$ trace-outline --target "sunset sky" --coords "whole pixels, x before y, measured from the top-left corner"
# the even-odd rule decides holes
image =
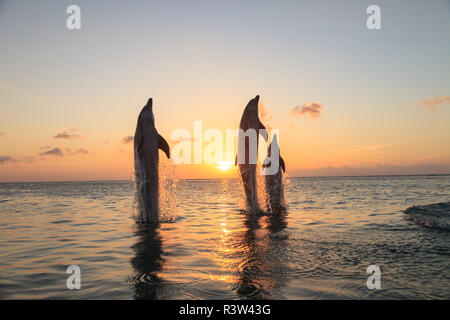
[[[204,128],[230,129],[237,128],[245,105],[257,94],[261,95],[260,118],[267,127],[279,129],[281,150],[289,176],[450,173],[450,1],[257,1],[75,1],[81,7],[81,30],[66,29],[67,8],[73,1],[0,1],[0,182],[18,181],[90,180],[131,179],[133,172],[133,144],[128,137],[133,136],[138,114],[149,98],[153,98],[156,127],[172,148],[177,143],[170,138],[174,129],[185,128],[192,132],[194,121],[201,120]],[[236,177],[236,169],[227,165],[176,165],[175,170],[178,178],[203,178]],[[381,30],[368,30],[366,7],[375,3],[381,7]]]

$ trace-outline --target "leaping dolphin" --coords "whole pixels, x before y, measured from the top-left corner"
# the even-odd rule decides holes
[[[262,134],[265,140],[267,141],[267,133],[264,126],[259,119],[258,114],[258,110],[259,94],[256,97],[249,101],[243,112],[240,123],[240,132],[238,138],[238,151],[236,156],[235,165],[239,164],[239,169],[244,187],[247,209],[250,213],[258,213],[262,212],[259,206],[257,192],[256,172],[257,154],[259,138],[259,134]]]
[[[277,160],[273,158],[279,156],[277,168],[272,172],[268,173],[269,169],[264,176],[265,182],[265,188],[267,196],[267,204],[268,210],[272,213],[278,213],[285,208],[284,199],[284,188],[282,180],[282,173],[281,171],[285,172],[285,163],[283,159],[280,154],[280,151],[278,143],[277,135],[274,135],[272,139],[271,143],[268,148],[267,157],[264,161],[263,166],[263,171],[275,164],[271,162]],[[274,151],[274,154],[272,158],[272,151]]]
[[[170,149],[167,141],[156,131],[152,105],[152,98],[150,98],[139,114],[134,139],[134,152],[135,170],[138,200],[141,212],[140,217],[141,222],[148,223],[159,223],[159,195],[158,172],[159,154],[158,149],[164,151],[167,157],[170,158]]]

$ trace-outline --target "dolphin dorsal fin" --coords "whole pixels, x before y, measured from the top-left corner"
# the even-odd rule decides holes
[[[166,155],[169,160],[170,158],[170,148],[167,142],[162,136],[158,134],[158,148],[162,150]]]

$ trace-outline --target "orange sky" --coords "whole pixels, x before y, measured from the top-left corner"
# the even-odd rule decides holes
[[[124,143],[124,138],[133,136],[138,114],[148,98],[153,97],[157,130],[174,148],[175,142],[170,138],[174,130],[184,128],[192,133],[194,121],[201,120],[205,129],[217,128],[225,135],[225,129],[236,129],[246,103],[257,94],[261,95],[260,116],[266,127],[279,129],[281,153],[289,176],[450,173],[450,59],[450,42],[441,41],[449,38],[450,14],[447,2],[419,3],[406,7],[394,2],[383,3],[383,30],[368,30],[365,23],[366,7],[361,1],[346,5],[330,2],[327,10],[315,2],[267,3],[224,2],[189,5],[182,3],[159,4],[143,2],[130,7],[120,3],[112,5],[105,11],[101,1],[80,1],[83,22],[81,30],[67,30],[65,22],[65,6],[59,2],[29,3],[11,1],[4,4],[0,12],[1,70],[0,77],[0,181],[104,180],[131,179],[133,175],[133,143]],[[203,178],[236,177],[236,169],[221,170],[215,165],[177,165],[175,169],[178,178]],[[154,13],[149,20],[147,12]]]
[[[279,136],[281,153],[286,163],[288,175],[293,176],[388,174],[405,174],[448,173],[450,155],[448,148],[441,148],[450,140],[444,115],[449,115],[445,105],[435,112],[411,106],[409,111],[411,122],[416,117],[419,121],[408,125],[403,123],[403,128],[399,129],[395,125],[395,119],[387,120],[381,116],[372,118],[372,122],[362,124],[357,119],[363,115],[356,114],[345,120],[345,129],[339,125],[343,119],[333,119],[332,111],[325,110],[318,118],[306,117],[292,117],[287,111],[284,119],[277,115],[267,106],[263,104],[260,108],[261,118],[268,128],[280,128]],[[6,134],[0,136],[2,145],[9,149],[9,159],[4,160],[0,167],[0,181],[102,180],[121,179],[133,179],[133,143],[124,139],[134,132],[134,119],[130,116],[127,125],[128,129],[117,133],[110,127],[108,132],[96,128],[97,121],[93,121],[90,131],[80,126],[52,130],[36,126],[36,134],[29,136],[28,131],[20,132],[13,139]],[[175,165],[160,151],[161,163],[175,168],[176,176],[180,178],[220,178],[237,177],[237,171],[233,163],[199,164],[187,164]],[[241,108],[236,104],[233,120],[230,113],[222,111],[215,114],[205,114],[202,121],[204,131],[216,127],[222,132],[225,140],[227,128],[218,124],[223,121],[231,130],[237,127],[245,101],[241,101]],[[167,115],[158,117],[158,111],[165,106],[159,106],[156,99],[154,108],[157,128],[166,139],[173,150],[177,142],[171,140],[171,134],[181,122],[181,117],[177,117],[169,126],[165,127]],[[198,115],[190,114],[185,117],[186,123],[183,127],[193,135],[194,120]],[[139,105],[130,107],[137,118],[140,109]],[[194,152],[192,143],[192,161]],[[428,118],[428,121],[419,120]]]

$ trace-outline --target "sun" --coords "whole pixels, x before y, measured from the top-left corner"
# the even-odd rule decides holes
[[[232,167],[232,163],[228,161],[219,161],[218,164],[217,168],[223,171],[227,171],[228,170]]]

